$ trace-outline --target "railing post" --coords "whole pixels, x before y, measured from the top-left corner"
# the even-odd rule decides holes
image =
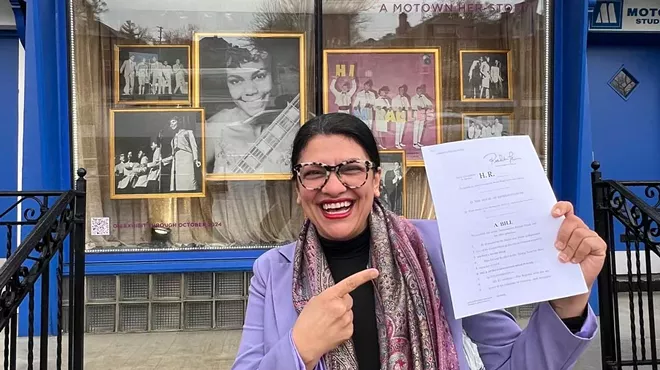
[[[72,299],[73,303],[72,308],[73,314],[72,329],[70,334],[73,341],[73,350],[70,358],[71,364],[70,368],[74,370],[82,370],[84,363],[84,334],[85,330],[84,326],[85,308],[85,246],[86,206],[86,179],[85,181],[86,169],[80,168],[77,172],[78,178],[76,181],[76,192],[74,216],[75,221],[72,238],[71,248],[73,252],[73,269],[70,269],[70,273],[74,286]]]
[[[606,242],[608,247],[603,268],[598,277],[598,295],[600,311],[600,322],[602,361],[602,367],[604,370],[609,369],[607,362],[615,360],[615,344],[614,315],[613,296],[612,280],[615,276],[612,270],[612,257],[614,253],[615,242],[612,238],[611,221],[607,206],[606,188],[602,182],[602,175],[600,171],[600,162],[594,161],[591,165],[593,170],[591,174],[594,217],[595,232]]]

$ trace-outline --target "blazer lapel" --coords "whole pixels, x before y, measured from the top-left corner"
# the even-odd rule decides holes
[[[293,266],[292,262],[295,245],[289,245],[278,248],[280,253],[284,257],[284,261],[276,262],[276,268],[271,275],[271,284],[273,305],[277,330],[280,337],[286,334],[294,325],[298,315],[293,305],[292,287],[293,285]]]

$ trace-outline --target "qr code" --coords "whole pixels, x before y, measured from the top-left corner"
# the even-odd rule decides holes
[[[107,217],[91,217],[91,236],[106,236],[110,235],[110,219]]]

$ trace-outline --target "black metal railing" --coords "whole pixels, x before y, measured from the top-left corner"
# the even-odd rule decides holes
[[[63,364],[63,332],[68,331],[68,354],[65,365],[70,369],[83,369],[84,327],[85,199],[85,169],[79,169],[75,190],[63,192],[0,192],[0,201],[6,208],[0,215],[0,228],[6,229],[6,261],[0,269],[0,323],[4,336],[4,369],[33,369],[37,362],[40,369],[61,369]],[[18,309],[27,297],[27,338],[18,338]],[[54,323],[49,318],[51,298],[55,299],[51,290],[51,267],[55,268],[56,303],[57,315]],[[68,243],[69,284],[67,298],[64,291],[63,280],[65,262],[65,247]],[[38,361],[35,361],[35,314],[40,314],[38,340]],[[49,328],[56,325],[55,350],[52,354],[49,350]],[[17,230],[26,231],[28,235],[19,243],[14,243]],[[69,299],[68,326],[63,313],[63,299]],[[35,311],[35,303],[38,299],[41,308]],[[49,354],[52,358],[49,364]]]
[[[603,270],[598,278],[598,287],[600,314],[600,326],[603,369],[660,369],[659,338],[660,330],[656,330],[656,314],[660,302],[655,301],[660,295],[660,275],[653,271],[653,259],[660,258],[660,181],[622,181],[602,180],[599,162],[592,162],[592,183],[595,231],[608,243],[608,252]],[[617,260],[616,251],[622,252]]]

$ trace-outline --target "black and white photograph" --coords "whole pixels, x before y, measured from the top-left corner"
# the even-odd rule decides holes
[[[116,45],[114,56],[115,63],[114,80],[115,104],[146,105],[191,105],[190,83],[189,83],[191,71],[190,58],[190,45],[162,45]]]
[[[281,180],[290,178],[290,153],[294,137],[306,117],[305,68],[304,34],[288,34],[266,33],[241,34],[198,33],[194,35],[195,48],[195,82],[194,106],[204,108],[206,125],[206,172],[208,180]]]
[[[202,109],[120,109],[110,111],[110,149],[111,199],[177,198],[182,197],[204,197],[205,187],[203,167],[204,159],[204,115]]]
[[[381,175],[380,194],[379,199],[385,207],[396,214],[404,216],[405,208],[405,185],[406,155],[405,150],[384,150],[379,152],[381,160]]]
[[[510,51],[506,50],[463,50],[460,52],[461,94],[461,101],[508,101],[512,100],[511,66]]]
[[[463,114],[463,140],[469,140],[482,138],[508,136],[512,135],[512,127],[513,115],[511,114],[493,113],[472,113],[468,114]]]

